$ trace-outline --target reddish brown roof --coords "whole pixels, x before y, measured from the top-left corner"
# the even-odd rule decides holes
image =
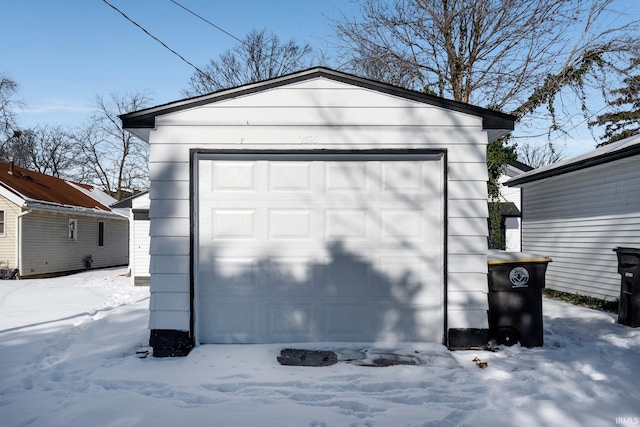
[[[0,163],[0,183],[20,196],[37,201],[47,202],[62,205],[71,206],[110,211],[110,209],[93,198],[74,187],[62,179],[32,171],[15,166],[11,167],[10,163]],[[77,184],[91,191],[92,187],[85,184]]]

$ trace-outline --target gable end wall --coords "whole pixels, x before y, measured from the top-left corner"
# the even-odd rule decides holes
[[[319,79],[283,87],[157,118],[155,130],[151,131],[150,171],[151,175],[150,204],[151,301],[150,329],[190,331],[190,191],[190,150],[253,149],[303,150],[308,149],[435,149],[447,151],[448,273],[448,328],[487,328],[487,279],[486,248],[487,228],[486,153],[487,135],[482,129],[481,119],[440,109],[347,85]]]

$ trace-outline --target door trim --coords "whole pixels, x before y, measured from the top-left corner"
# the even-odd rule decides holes
[[[190,264],[189,268],[190,294],[190,326],[189,337],[193,346],[199,345],[197,325],[197,291],[196,274],[199,256],[198,227],[198,164],[200,160],[212,160],[224,157],[230,160],[263,158],[267,159],[275,157],[303,158],[316,157],[325,161],[328,157],[332,160],[340,160],[347,157],[377,157],[387,155],[396,156],[403,160],[413,160],[413,157],[438,156],[442,162],[442,219],[443,219],[441,240],[443,244],[442,252],[442,279],[443,283],[442,296],[442,317],[443,321],[441,343],[447,346],[448,310],[448,182],[448,153],[446,149],[365,149],[361,150],[329,149],[288,150],[268,149],[202,149],[194,148],[189,150],[189,160],[190,238]]]

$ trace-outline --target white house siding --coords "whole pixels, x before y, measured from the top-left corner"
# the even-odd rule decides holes
[[[617,247],[640,247],[640,175],[638,171],[640,155],[528,183],[522,184],[524,204],[523,215],[523,251],[532,252],[551,257],[554,261],[549,264],[546,276],[546,283],[549,288],[612,300],[619,297],[620,277],[617,271],[617,256],[612,250]]]
[[[503,202],[512,202],[521,213],[522,211],[522,204],[521,189],[518,187],[510,187],[503,185],[509,180],[517,176],[524,171],[510,164],[507,167],[503,175],[499,177],[498,181],[500,185],[500,200]],[[521,218],[517,217],[505,217],[505,229],[504,233],[505,245],[505,251],[518,252],[522,251],[521,238]]]
[[[502,184],[524,172],[520,170],[513,167],[509,165],[503,175],[499,179],[502,200],[514,203],[518,210],[522,211],[522,204],[521,189],[517,187],[509,187]]]
[[[512,252],[519,252],[522,250],[521,241],[521,218],[515,217],[506,217],[505,220],[505,250]]]
[[[133,234],[132,232],[133,249],[131,253],[133,258],[132,275],[134,281],[134,285],[149,285],[150,267],[150,242],[149,238],[150,224],[150,220],[133,220]]]
[[[77,214],[60,213],[50,210],[35,210],[23,216],[21,222],[22,244],[20,250],[20,276],[25,277],[86,269],[84,259],[91,254],[93,261],[93,268],[99,268],[128,264],[128,239],[122,237],[128,235],[128,222],[126,218],[118,219]],[[77,219],[77,241],[71,243],[68,237],[69,219]],[[98,224],[99,220],[105,223],[104,247],[98,247]],[[45,234],[48,238],[44,239]]]
[[[189,149],[276,149],[280,150],[413,148],[447,149],[448,169],[448,286],[449,328],[487,328],[486,272],[487,200],[485,162],[487,138],[480,118],[325,79],[313,79],[157,117],[156,126],[150,133],[151,208],[151,276],[150,329],[190,330],[190,324],[190,161]]]
[[[20,212],[20,208],[14,203],[1,196],[0,197],[0,209],[5,212],[4,224],[5,228],[4,235],[0,235],[0,268],[16,268],[16,252],[17,230],[17,217]]]
[[[150,237],[149,239],[150,223],[148,213],[150,205],[148,192],[135,196],[131,201],[130,220],[130,266],[132,283],[137,286],[148,286],[150,282]]]
[[[521,219],[517,217],[507,217],[505,220],[505,251],[519,252],[522,250],[521,243]],[[500,177],[499,182],[501,186],[501,200],[514,203],[518,210],[522,213],[522,206],[521,189],[516,187],[507,187],[502,185],[508,180],[522,172],[508,165],[504,175]]]

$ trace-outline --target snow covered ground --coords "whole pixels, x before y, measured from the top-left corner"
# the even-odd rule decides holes
[[[502,347],[496,352],[470,351],[449,352],[439,345],[403,344],[403,351],[417,351],[428,364],[421,366],[364,367],[343,363],[321,368],[282,366],[275,361],[283,345],[212,345],[196,347],[187,358],[164,359],[136,357],[136,351],[147,346],[148,288],[132,287],[122,268],[87,272],[62,278],[0,282],[0,426],[16,426],[334,426],[607,426],[640,424],[640,330],[616,324],[613,315],[544,299],[545,346],[540,348]],[[475,357],[488,364],[485,369],[478,368]],[[336,343],[322,347],[348,348]]]

